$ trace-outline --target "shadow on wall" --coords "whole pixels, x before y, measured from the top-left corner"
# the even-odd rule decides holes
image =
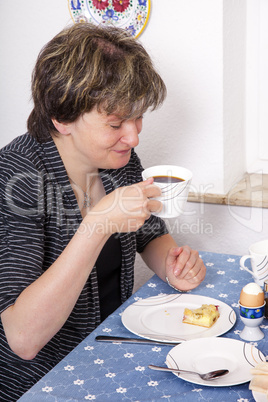
[[[133,293],[137,291],[140,287],[150,279],[154,274],[146,265],[139,254],[137,254],[136,257],[134,275],[134,286]]]

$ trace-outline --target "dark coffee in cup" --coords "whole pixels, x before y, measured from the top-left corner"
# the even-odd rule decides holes
[[[158,175],[160,176],[153,176],[154,181],[158,183],[176,183],[182,182],[185,180],[183,179],[178,177],[172,176],[162,175]]]

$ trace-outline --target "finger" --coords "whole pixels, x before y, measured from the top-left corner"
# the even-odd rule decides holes
[[[200,265],[189,271],[187,275],[186,275],[184,279],[191,283],[200,283],[204,280],[206,273],[206,269],[204,265],[202,264],[200,264]]]
[[[149,219],[151,215],[151,212],[148,207],[148,200],[145,200],[143,204],[141,212],[143,216],[144,220],[144,221]]]
[[[149,178],[143,181],[139,182],[134,185],[136,185],[142,188],[143,188],[152,184],[153,182],[153,178],[151,178],[153,177]]]
[[[195,277],[199,272],[201,268],[200,269],[200,264],[198,264],[196,260],[193,260],[192,258],[188,260],[180,274],[180,278],[182,278],[188,280]]]
[[[180,248],[182,249],[181,250],[179,255],[176,261],[176,265],[174,268],[174,272],[173,272],[175,276],[180,276],[180,278],[183,278],[186,274],[192,267],[193,266],[195,261],[193,260],[191,260],[191,251],[189,247],[185,246]]]
[[[160,201],[156,200],[148,200],[147,203],[147,209],[151,212],[161,212],[162,208],[163,208],[163,204]]]
[[[202,261],[199,257],[199,253],[196,251],[191,249],[187,246],[184,246],[182,251],[179,257],[176,262],[176,266],[174,269],[174,275],[180,277],[180,279],[186,279],[186,275],[195,268],[195,270],[190,274],[193,275],[196,273],[197,268],[196,264],[198,260]]]
[[[182,272],[183,279],[190,281],[199,281],[200,279],[203,280],[205,276],[206,272],[206,269],[201,258],[198,257],[192,266],[191,268],[190,264],[189,264],[186,270]]]
[[[148,198],[147,193],[146,195],[147,187],[151,186],[153,182],[153,178],[149,178],[149,179],[134,184],[126,187],[127,191],[129,190],[127,189],[132,189],[132,191],[136,192],[138,196],[144,198]]]
[[[177,259],[181,252],[182,252],[182,248],[180,247],[172,247],[168,252],[166,260],[166,264],[167,272],[168,272],[172,271],[173,275],[175,273],[173,271],[176,265]]]
[[[153,184],[149,185],[144,188],[144,193],[148,198],[153,197],[157,197],[161,196],[162,193],[160,188],[157,186]]]

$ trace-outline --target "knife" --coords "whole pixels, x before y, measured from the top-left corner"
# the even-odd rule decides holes
[[[98,335],[100,336],[96,336],[95,339],[96,341],[111,342],[133,343],[151,344],[162,345],[166,345],[173,346],[173,348],[176,344],[172,342],[164,342],[151,340],[147,339],[136,338],[122,337],[118,336],[114,336]]]

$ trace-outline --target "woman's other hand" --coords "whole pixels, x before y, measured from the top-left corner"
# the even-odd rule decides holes
[[[195,288],[204,280],[206,272],[206,268],[204,264],[197,251],[193,250],[188,246],[181,247],[172,247],[168,252],[166,259],[166,276],[170,284],[176,288],[180,290],[185,291],[190,290]]]

